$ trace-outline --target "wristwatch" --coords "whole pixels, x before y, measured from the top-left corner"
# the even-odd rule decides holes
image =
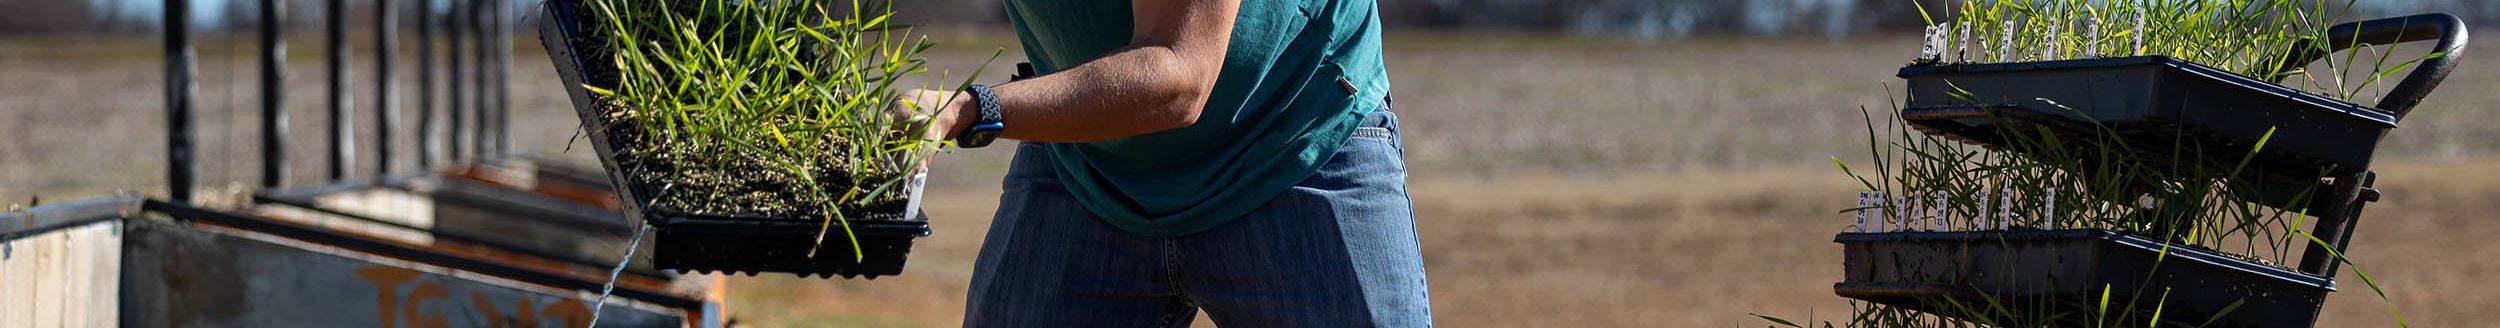
[[[988,146],[996,140],[1005,127],[999,108],[997,95],[991,86],[978,84],[974,84],[965,88],[965,92],[971,95],[978,110],[978,118],[970,127],[955,138],[956,145],[961,148],[980,148]]]

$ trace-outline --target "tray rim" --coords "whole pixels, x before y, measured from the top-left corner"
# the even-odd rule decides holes
[[[729,217],[727,218],[678,218],[672,221],[656,221],[652,223],[658,229],[695,233],[709,233],[711,229],[738,229],[742,227],[763,227],[775,230],[790,229],[803,230],[810,234],[823,227],[824,221],[807,221]],[[856,236],[864,238],[871,237],[904,237],[917,238],[930,236],[932,232],[931,226],[928,222],[919,220],[845,220]],[[663,215],[670,213],[653,213]]]
[[[2383,110],[2294,89],[2164,55],[2133,56],[2002,63],[1953,64],[1915,64],[1900,68],[1896,76],[1905,79],[1944,75],[2007,73],[2071,70],[2157,65],[2236,86],[2245,90],[2275,96],[2356,117],[2392,129],[2399,126],[2393,115]]]
[[[2163,257],[2160,261],[2183,260],[2305,286],[2314,286],[2329,292],[2339,291],[2338,284],[2332,279],[2299,272],[2290,269],[2255,263],[2218,254],[2214,251],[2193,247],[2178,247],[2142,236],[2100,228],[2037,230],[1949,231],[1929,232],[1842,233],[1835,235],[1834,242],[1844,244],[1859,243],[1863,244],[1901,242],[1942,242],[1981,243],[2005,241],[2103,240],[2138,251],[2154,252]]]

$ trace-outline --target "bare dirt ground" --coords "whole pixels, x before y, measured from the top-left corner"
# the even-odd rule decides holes
[[[1839,250],[1829,239],[1847,224],[1835,210],[1850,201],[1852,184],[1834,178],[1832,169],[1810,167],[1617,175],[1599,178],[1540,176],[1419,181],[1413,183],[1437,324],[1454,327],[1720,327],[1765,325],[1749,312],[1795,319],[1837,319],[1848,314],[1850,303],[1831,294],[1830,284],[1839,281]],[[2413,327],[2470,327],[2500,319],[2488,310],[2500,304],[2500,292],[2482,281],[2500,274],[2500,248],[2478,247],[2500,231],[2483,216],[2500,208],[2488,199],[2500,193],[2500,165],[2477,162],[2392,164],[2381,168],[2388,199],[2370,209],[2350,256],[2386,290],[2390,299]],[[907,275],[868,281],[826,281],[776,276],[733,280],[733,311],[768,326],[830,323],[952,327],[961,317],[961,297],[995,191],[963,190],[941,193],[931,213],[945,224],[917,250]],[[2331,295],[2320,327],[2397,327],[2381,300],[2349,270],[2341,274],[2342,291]]]
[[[1510,35],[1397,35],[1390,48],[1398,111],[1405,124],[1414,193],[1438,323],[1455,327],[1569,326],[1694,327],[1760,326],[1750,312],[1792,318],[1839,319],[1850,307],[1828,289],[1839,277],[1838,246],[1830,241],[1854,188],[1828,162],[1863,153],[1861,106],[1881,113],[1900,90],[1892,72],[1915,51],[1908,39],[1698,40],[1679,43],[1648,43]],[[2482,247],[2500,228],[2482,216],[2500,209],[2499,130],[2487,117],[2500,91],[2500,52],[2475,52],[2458,73],[2392,136],[2381,152],[2387,201],[2371,207],[2352,254],[2415,327],[2470,327],[2500,320],[2500,289],[2482,281],[2500,275],[2500,247]],[[163,194],[162,69],[153,40],[6,39],[0,47],[0,204],[86,196],[117,189]],[[964,285],[994,202],[1005,150],[955,152],[940,161],[929,206],[940,230],[916,249],[908,275],[868,281],[804,280],[780,275],[734,280],[732,316],[762,326],[951,326],[960,320]],[[257,166],[255,66],[243,53],[249,41],[205,40],[202,51],[201,134],[203,177],[215,185],[252,181]],[[571,141],[574,120],[533,38],[524,35],[514,70],[517,153],[559,162],[586,163],[588,150]],[[319,55],[305,35],[290,55],[289,100],[295,185],[313,184],[322,173]],[[2327,328],[2396,326],[2385,306],[2349,271],[2323,317]],[[945,31],[935,67],[966,71],[1010,39],[994,32]],[[359,133],[371,133],[372,82],[355,83]],[[989,72],[1001,72],[1020,56],[1010,47]],[[370,155],[360,158],[359,176],[372,172]],[[356,65],[360,82],[369,78],[370,62]]]

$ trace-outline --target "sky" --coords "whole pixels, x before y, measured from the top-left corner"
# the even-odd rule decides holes
[[[89,0],[99,14],[153,21],[158,17],[162,17],[165,0]],[[188,0],[191,4],[193,25],[204,26],[215,26],[223,23],[225,5],[228,0]]]

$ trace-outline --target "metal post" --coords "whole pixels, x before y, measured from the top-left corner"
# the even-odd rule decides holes
[[[2303,258],[2299,265],[2300,271],[2321,276],[2331,277],[2333,264],[2342,260],[2329,252],[2330,247],[2340,249],[2347,225],[2357,215],[2362,203],[2359,199],[2365,183],[2370,177],[2367,172],[2336,175],[2330,189],[2325,195],[2325,207],[2315,216],[2318,220],[2310,234],[2318,239],[2310,243],[2303,252]]]
[[[490,138],[489,132],[495,123],[491,114],[487,92],[492,74],[489,69],[491,65],[489,55],[494,38],[487,24],[488,8],[494,5],[492,0],[477,0],[472,4],[468,18],[470,28],[476,35],[472,39],[476,44],[471,47],[474,66],[472,89],[470,100],[474,101],[471,107],[476,116],[476,126],[470,139],[473,143],[470,149],[478,160],[487,160],[487,144]]]
[[[506,11],[513,9],[508,5],[500,5],[495,7],[497,26],[497,62],[495,91],[496,125],[496,140],[495,153],[497,158],[504,158],[510,155],[512,127],[508,124],[512,116],[510,106],[511,80],[514,28],[517,18]]]
[[[196,91],[193,82],[196,56],[189,33],[190,17],[190,3],[186,0],[164,0],[164,43],[167,66],[168,136],[168,162],[169,198],[173,203],[188,204],[192,198],[194,177],[196,169],[193,164],[191,138],[193,133],[191,119],[192,98]]]
[[[391,173],[392,159],[392,134],[397,132],[395,103],[397,99],[394,87],[393,61],[396,57],[397,48],[396,23],[394,5],[391,0],[376,0],[374,4],[376,13],[375,34],[377,94],[376,127],[377,144],[374,151],[377,164],[376,181],[381,182],[388,179]]]
[[[328,160],[330,182],[334,183],[345,179],[351,169],[348,164],[353,162],[352,113],[348,110],[350,98],[347,92],[347,52],[343,0],[328,0],[325,17],[327,32],[328,113],[330,118],[329,131],[331,151]]]
[[[2346,221],[2342,225],[2342,233],[2335,241],[2335,247],[2337,254],[2345,254],[2352,240],[2355,229],[2362,217],[2361,213],[2368,203],[2377,202],[2382,196],[2374,189],[2375,177],[2375,172],[2364,173],[2361,184],[2362,189],[2361,196],[2351,206]],[[2337,260],[2329,263],[2323,272],[2324,277],[2331,278],[2335,276],[2344,260]]]
[[[434,124],[434,77],[436,73],[433,62],[436,22],[431,0],[418,0],[416,6],[418,24],[417,63],[418,90],[417,143],[417,166],[421,172],[431,170],[439,145]]]
[[[263,128],[261,143],[263,156],[262,167],[262,185],[264,189],[278,189],[283,187],[287,172],[285,137],[287,133],[284,105],[284,85],[285,47],[281,31],[284,27],[284,0],[260,0],[259,16],[261,20],[258,33],[261,40],[261,90],[262,105],[260,122]]]
[[[444,140],[449,144],[448,154],[451,160],[455,163],[466,159],[466,126],[464,93],[465,69],[463,52],[465,24],[461,23],[460,17],[465,13],[464,0],[449,0],[449,7],[443,16],[447,32],[446,55],[449,68],[445,75],[447,83],[447,103],[446,107],[449,124]]]

